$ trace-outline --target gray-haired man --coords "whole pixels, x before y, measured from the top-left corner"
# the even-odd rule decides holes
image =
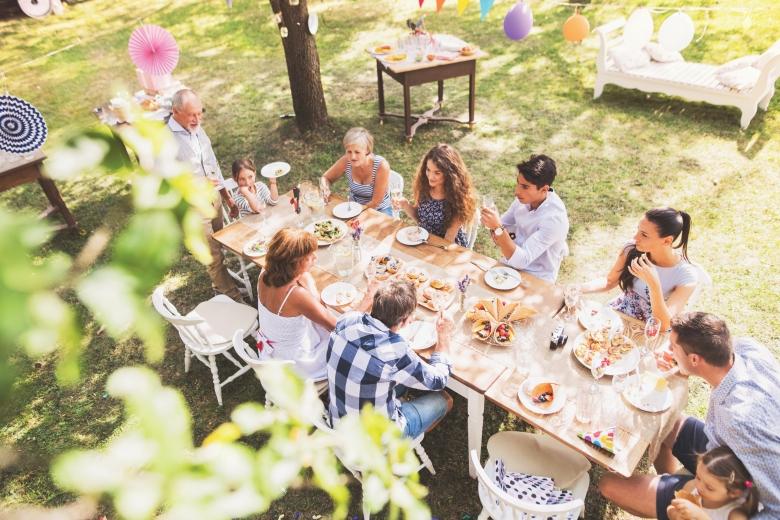
[[[220,199],[224,200],[230,209],[231,216],[237,216],[238,209],[224,186],[224,179],[209,138],[200,125],[203,113],[202,104],[196,93],[188,89],[182,89],[174,94],[172,104],[172,115],[166,124],[179,144],[178,160],[191,165],[194,174],[208,179],[220,193],[220,197],[214,197],[215,218],[211,220],[204,220],[204,232],[208,240],[213,261],[207,268],[214,290],[227,295],[237,301],[243,301],[235,283],[226,270],[221,245],[212,238],[212,234],[223,227]]]

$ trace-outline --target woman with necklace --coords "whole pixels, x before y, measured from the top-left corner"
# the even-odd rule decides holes
[[[326,199],[330,196],[330,185],[344,175],[347,179],[349,186],[349,195],[350,199],[369,208],[373,208],[386,214],[392,215],[389,190],[390,168],[388,162],[382,157],[373,153],[374,140],[372,135],[364,128],[357,127],[348,130],[342,142],[346,152],[323,175],[320,182]]]

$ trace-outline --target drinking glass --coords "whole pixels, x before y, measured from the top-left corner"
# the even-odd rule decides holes
[[[629,374],[617,374],[612,376],[612,387],[614,391],[618,394],[622,394],[622,393],[627,387],[629,379]]]
[[[576,421],[584,425],[589,423],[591,419],[593,404],[593,395],[586,391],[578,391],[576,398],[576,406],[575,417]]]
[[[391,194],[391,198],[393,202],[398,202],[402,197],[403,193],[400,187],[395,186],[390,189]],[[392,211],[394,220],[400,220],[400,210],[393,205]]]
[[[258,206],[258,210],[257,214],[258,214],[261,222],[261,226],[265,227],[266,219],[266,210],[267,206],[265,201],[261,199],[257,199]]]
[[[352,245],[346,240],[342,240],[342,241],[334,245],[334,260],[338,276],[345,279],[349,277],[352,271],[353,265]]]
[[[575,284],[570,284],[565,286],[564,291],[564,303],[566,307],[566,314],[569,319],[575,318],[576,310],[581,294],[580,286]]]
[[[517,334],[512,346],[512,353],[514,364],[514,369],[512,375],[505,383],[502,389],[502,393],[508,397],[512,397],[517,394],[519,386],[528,377],[530,370],[530,355],[533,349],[533,344],[532,337],[529,333],[526,332]]]
[[[589,388],[589,393],[591,396],[592,403],[591,408],[591,420],[594,420],[600,416],[601,408],[601,389],[598,382],[605,373],[608,364],[606,359],[600,353],[596,353],[591,362],[591,373],[593,380]]]

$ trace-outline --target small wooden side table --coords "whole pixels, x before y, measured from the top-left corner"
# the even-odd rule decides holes
[[[76,229],[77,224],[73,216],[67,207],[53,181],[42,174],[41,167],[46,156],[39,150],[28,157],[13,161],[7,161],[0,154],[0,192],[10,189],[23,184],[37,181],[50,202],[50,206],[43,212],[42,216],[47,216],[53,213],[59,213],[66,223],[58,228]]]

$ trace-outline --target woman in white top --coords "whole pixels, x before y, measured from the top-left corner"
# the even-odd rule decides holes
[[[336,318],[321,302],[315,281],[309,271],[317,260],[317,240],[314,235],[301,229],[285,228],[277,232],[270,241],[265,259],[265,266],[258,279],[259,342],[263,349],[270,348],[272,358],[296,360],[295,368],[301,376],[317,380],[326,378],[326,352],[330,332],[335,328]],[[356,308],[364,312],[370,307],[372,294],[370,289]]]
[[[610,302],[610,307],[643,321],[654,315],[661,323],[662,330],[668,330],[672,317],[684,309],[698,282],[697,269],[688,261],[687,248],[692,219],[687,213],[666,207],[649,210],[640,221],[634,240],[622,249],[615,263],[605,279],[594,280],[582,286],[582,293],[607,291],[619,285],[623,293]]]

